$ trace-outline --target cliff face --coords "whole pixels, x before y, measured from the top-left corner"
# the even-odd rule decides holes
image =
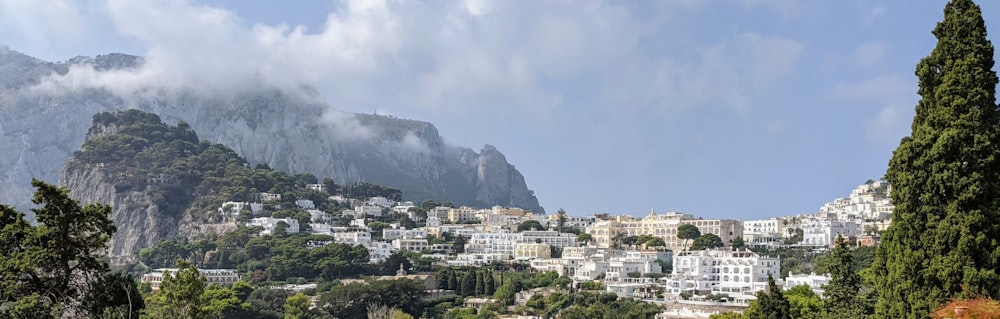
[[[71,160],[60,173],[59,179],[61,184],[71,189],[71,197],[80,199],[82,204],[97,203],[103,203],[111,205],[113,210],[111,217],[118,229],[109,244],[109,257],[118,258],[131,255],[140,248],[153,246],[158,240],[176,237],[178,233],[179,219],[172,214],[164,214],[148,192],[137,190],[122,192],[116,192],[115,183],[99,165],[78,163]],[[113,261],[118,265],[118,260]]]
[[[275,89],[261,88],[219,96],[210,96],[189,92],[170,92],[149,87],[144,94],[122,98],[102,89],[74,89],[55,92],[35,88],[47,74],[64,74],[72,64],[93,64],[96,70],[131,68],[143,63],[140,58],[121,54],[105,55],[94,58],[79,57],[63,63],[44,62],[0,46],[0,150],[0,201],[24,208],[29,206],[31,177],[52,181],[75,149],[81,145],[92,115],[98,112],[131,108],[157,113],[167,122],[186,121],[203,139],[229,146],[252,163],[266,163],[272,168],[292,173],[310,173],[320,177],[331,177],[340,184],[364,181],[400,188],[408,200],[436,199],[465,205],[484,206],[498,205],[519,207],[537,212],[544,212],[521,174],[493,146],[486,146],[478,153],[468,148],[451,146],[444,143],[436,128],[430,123],[383,116],[332,111],[313,94],[289,94]],[[73,168],[64,171],[62,184],[66,186],[95,186],[81,184],[88,173]],[[88,190],[86,203],[112,199]]]

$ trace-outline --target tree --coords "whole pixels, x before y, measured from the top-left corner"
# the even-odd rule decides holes
[[[857,317],[832,316],[828,316],[823,312],[824,306],[823,300],[817,295],[816,295],[808,285],[798,285],[784,292],[785,296],[789,303],[790,307],[790,317],[794,319],[809,319],[836,318],[855,318]]]
[[[302,293],[298,293],[287,298],[283,307],[285,311],[284,319],[305,319],[309,318],[309,310],[310,302],[309,297]]]
[[[466,240],[462,235],[458,235],[454,240],[452,246],[452,248],[453,252],[458,253],[464,253],[465,251]]]
[[[476,296],[481,296],[485,294],[485,286],[484,273],[477,271],[470,273],[475,277],[474,292],[473,294]]]
[[[110,218],[111,206],[94,204],[81,207],[79,202],[70,198],[67,190],[34,179],[31,184],[37,189],[31,202],[39,206],[33,209],[39,226],[30,226],[24,218],[24,214],[4,205],[0,205],[0,250],[3,254],[0,260],[0,315],[7,317],[51,318],[65,316],[87,316],[88,310],[85,301],[89,290],[96,286],[108,271],[108,267],[103,258],[103,251],[116,228]]]
[[[590,242],[594,240],[591,234],[587,233],[582,233],[577,236],[577,242],[581,244],[581,245],[585,245]]]
[[[505,306],[513,304],[516,292],[513,282],[508,281],[499,286],[493,294],[493,298],[501,302],[501,304]]]
[[[557,231],[561,233],[564,229],[567,219],[567,215],[564,209],[560,208],[557,212],[556,214],[557,220]]]
[[[108,273],[89,291],[85,301],[85,305],[92,315],[107,315],[116,314],[122,317],[129,318],[138,318],[141,310],[145,307],[142,297],[139,291],[137,282],[132,276],[119,273]]]
[[[932,31],[938,41],[934,49],[917,64],[916,71],[921,99],[917,104],[911,134],[901,140],[890,161],[885,178],[892,186],[891,199],[895,206],[892,224],[884,234],[873,266],[877,295],[876,316],[882,318],[927,318],[934,309],[949,299],[976,296],[1000,298],[1000,240],[1000,201],[1000,114],[996,102],[997,75],[993,69],[994,50],[989,40],[980,8],[971,0],[954,0],[945,5],[943,20]]]
[[[687,245],[688,240],[693,240],[701,236],[701,232],[696,226],[689,224],[684,224],[677,227],[677,237],[684,240],[684,246],[688,246]]]
[[[658,237],[655,237],[645,242],[645,246],[650,247],[662,247],[666,245],[663,239]]]
[[[489,295],[493,295],[496,290],[496,285],[494,277],[492,271],[488,271],[484,272],[484,294]]]
[[[517,226],[517,231],[520,232],[532,230],[543,230],[544,228],[539,221],[535,220],[528,220],[521,223]]]
[[[476,282],[475,277],[473,272],[469,272],[462,275],[460,281],[460,295],[465,296],[473,296],[475,293],[475,286]]]
[[[860,306],[864,304],[858,299],[862,286],[862,281],[860,275],[855,271],[854,267],[853,254],[846,241],[842,236],[838,236],[835,247],[831,253],[833,261],[829,268],[831,278],[829,282],[824,288],[824,296],[826,297],[825,306],[826,311],[831,315],[838,318],[858,318],[866,312]]]
[[[714,234],[704,234],[695,239],[690,248],[692,250],[703,250],[721,247],[723,247],[724,243],[720,237]]]
[[[144,317],[154,319],[190,318],[195,319],[205,318],[202,309],[204,305],[203,294],[205,290],[204,277],[195,267],[183,261],[179,261],[176,273],[165,272],[159,289],[147,298],[145,302],[147,307],[144,311]]]
[[[735,237],[730,241],[732,248],[737,249],[745,248],[747,247],[745,241],[742,236],[738,236],[736,237]]]
[[[768,274],[768,286],[767,290],[757,292],[757,300],[753,302],[750,308],[744,313],[747,319],[791,319],[791,307],[788,300],[784,296],[780,287],[777,287],[771,274]]]

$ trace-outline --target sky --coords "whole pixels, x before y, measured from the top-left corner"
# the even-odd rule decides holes
[[[908,131],[917,99],[914,66],[937,42],[929,32],[942,17],[945,1],[875,0],[813,1],[776,0],[536,1],[437,0],[433,1],[93,0],[0,0],[0,45],[49,61],[116,52],[146,56],[152,70],[137,79],[223,90],[248,77],[277,85],[312,84],[332,108],[354,112],[387,114],[434,123],[447,143],[475,148],[494,144],[520,172],[549,213],[562,208],[574,216],[598,213],[644,215],[651,211],[680,211],[705,217],[747,219],[815,212],[824,203],[845,195],[862,182],[883,176],[893,149]],[[992,42],[1000,30],[1000,2],[980,1]]]

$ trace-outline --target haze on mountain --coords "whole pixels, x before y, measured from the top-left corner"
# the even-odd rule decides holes
[[[551,210],[562,206],[575,215],[603,212],[643,214],[651,209],[683,211],[709,217],[747,218],[809,212],[862,181],[883,175],[892,149],[906,133],[916,100],[913,66],[935,44],[927,29],[941,19],[941,3],[897,0],[877,2],[729,1],[568,2],[408,1],[298,1],[287,3],[217,0],[126,1],[122,0],[8,0],[0,2],[0,43],[50,62],[122,51],[145,58],[144,68],[125,71],[77,69],[41,82],[39,88],[83,90],[104,89],[128,103],[165,92],[187,91],[205,95],[230,94],[240,88],[270,88],[280,92],[300,91],[304,83],[316,89],[311,96],[336,109],[392,115],[434,123],[451,145],[495,145],[506,153]],[[982,2],[985,17],[1000,16],[1000,2]],[[210,129],[201,135],[214,139]]]
[[[90,125],[88,119],[98,112],[131,108],[152,111],[173,122],[185,121],[206,138],[230,147],[253,163],[292,173],[307,173],[332,178],[341,185],[365,181],[394,186],[404,191],[404,198],[416,201],[431,199],[481,207],[500,205],[544,212],[522,176],[494,146],[486,145],[479,151],[446,145],[431,123],[371,114],[354,114],[330,109],[309,87],[279,88],[260,83],[245,87],[231,87],[224,91],[202,91],[187,87],[170,88],[159,83],[125,82],[117,85],[137,85],[127,92],[86,84],[76,87],[70,78],[81,72],[135,74],[147,69],[142,58],[121,54],[100,55],[95,58],[77,57],[63,63],[41,61],[6,48],[0,48],[0,106],[3,110],[0,120],[0,148],[7,150],[0,155],[0,166],[6,168],[0,178],[0,201],[25,207],[30,197],[31,177],[56,181],[59,169],[80,145]]]

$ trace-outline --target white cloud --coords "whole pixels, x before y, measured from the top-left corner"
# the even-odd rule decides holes
[[[896,75],[884,75],[853,83],[843,83],[836,86],[831,90],[830,97],[835,100],[848,101],[870,105],[878,108],[877,112],[865,121],[866,135],[870,142],[883,143],[890,146],[897,144],[900,138],[908,134],[909,124],[913,114],[913,109],[918,97],[915,93],[916,85],[903,79]]]
[[[121,95],[150,94],[150,87],[215,94],[271,86],[294,92],[304,84],[313,85],[335,108],[351,110],[377,109],[406,114],[439,113],[503,119],[550,119],[585,107],[613,112],[623,108],[651,110],[661,117],[706,105],[721,105],[744,111],[751,108],[757,92],[771,88],[794,68],[805,49],[798,42],[782,37],[747,32],[727,35],[719,39],[673,39],[674,17],[688,14],[698,6],[689,2],[655,4],[657,10],[613,2],[497,2],[474,0],[447,2],[373,1],[347,1],[328,15],[322,26],[313,30],[301,25],[269,25],[249,22],[227,9],[186,0],[107,0],[102,8],[119,33],[145,48],[146,65],[138,70],[98,72],[86,67],[74,68],[68,75],[53,77],[39,89],[102,87]],[[748,6],[766,5],[784,9],[789,3],[747,1]],[[586,90],[573,86],[588,83]],[[649,41],[664,42],[653,47]]]
[[[81,3],[73,0],[0,0],[0,30],[5,30],[0,35],[0,44],[12,42],[19,40],[31,48],[16,48],[22,50],[55,45],[61,42],[68,42],[82,35],[84,22],[82,15]]]
[[[804,50],[801,44],[787,38],[768,36],[752,33],[744,33],[711,46],[699,52],[695,60],[679,60],[665,55],[651,67],[643,64],[632,65],[621,74],[625,78],[613,80],[627,85],[609,86],[602,97],[609,106],[634,105],[645,106],[657,112],[671,114],[708,104],[721,104],[746,112],[754,95],[775,87],[795,67]]]
[[[857,66],[862,69],[873,69],[882,67],[886,61],[889,53],[889,48],[887,44],[883,42],[867,42],[854,49],[853,54],[854,60]]]

